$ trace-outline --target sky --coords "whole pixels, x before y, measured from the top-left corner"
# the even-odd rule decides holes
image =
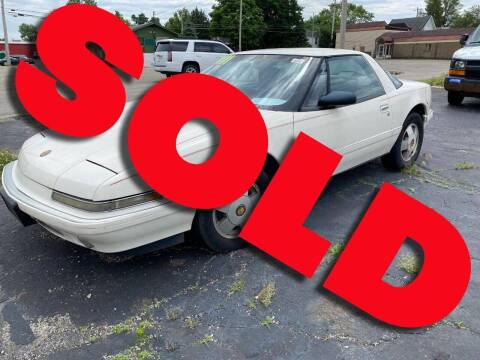
[[[103,8],[112,12],[117,10],[129,17],[133,14],[143,12],[150,18],[156,11],[156,16],[160,18],[161,23],[165,23],[174,12],[184,7],[188,9],[192,9],[196,7],[203,9],[208,13],[215,2],[214,0],[97,0],[98,5]],[[67,0],[4,0],[7,11],[7,26],[9,34],[9,39],[19,40],[18,26],[22,23],[37,23],[40,19],[33,17],[15,17],[8,13],[10,9],[28,10],[30,14],[37,14],[41,16],[56,8],[65,4]],[[417,7],[423,8],[425,3],[421,0],[355,0],[354,3],[363,5],[367,10],[374,13],[376,20],[386,20],[387,22],[393,18],[415,17],[416,13]],[[299,4],[304,8],[304,18],[306,19],[320,11],[328,5],[333,0],[298,0]],[[477,3],[478,5],[478,0],[462,0],[463,8],[468,8]],[[3,25],[1,29],[0,37],[3,38]]]

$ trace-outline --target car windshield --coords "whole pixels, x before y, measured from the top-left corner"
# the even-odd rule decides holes
[[[467,42],[467,45],[480,45],[480,25],[470,36]]]
[[[276,110],[284,110],[293,99],[299,88],[313,58],[301,56],[275,55],[227,55],[221,59],[213,66],[207,69],[205,73],[221,79],[236,87],[249,97],[256,106],[261,109]]]

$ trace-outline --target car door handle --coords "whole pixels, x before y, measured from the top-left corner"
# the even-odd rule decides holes
[[[380,108],[381,111],[386,111],[390,109],[390,106],[388,105],[381,105]]]

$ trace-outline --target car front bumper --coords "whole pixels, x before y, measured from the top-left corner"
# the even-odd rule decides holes
[[[449,91],[461,92],[466,96],[476,97],[480,97],[480,80],[465,78],[463,77],[447,76],[444,82],[444,88]]]
[[[31,180],[23,179],[17,166],[17,161],[7,165],[3,171],[1,196],[4,200],[8,208],[23,225],[29,225],[36,222],[52,233],[72,243],[104,253],[116,253],[130,250],[162,240],[171,245],[167,239],[190,230],[195,211],[169,203],[158,204],[153,203],[136,206],[118,211],[99,213],[91,213],[72,208],[66,207],[53,201],[47,202],[43,199],[36,199],[34,195],[35,186]],[[27,190],[22,188],[28,183],[32,183],[32,188]]]

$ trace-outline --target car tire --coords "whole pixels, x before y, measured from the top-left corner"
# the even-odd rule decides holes
[[[448,94],[448,101],[450,105],[456,106],[460,106],[462,103],[464,99],[464,97],[461,93],[452,91],[449,91]]]
[[[240,231],[241,225],[235,225],[241,222],[244,224],[261,196],[267,187],[270,180],[269,177],[263,170],[259,177],[248,193],[231,204],[226,206],[221,209],[209,210],[198,210],[195,217],[192,227],[192,235],[197,239],[201,241],[209,248],[215,252],[222,253],[226,253],[243,248],[247,243],[237,235]],[[243,215],[238,215],[240,210],[244,211]],[[231,229],[231,233],[227,232]]]
[[[195,64],[191,64],[185,64],[183,67],[182,72],[185,73],[199,73],[200,71],[199,66]]]
[[[410,113],[407,118],[404,124],[401,132],[396,142],[390,152],[381,158],[384,166],[388,169],[395,171],[400,171],[405,168],[412,166],[418,158],[423,144],[424,128],[424,122],[422,116],[417,113]]]

